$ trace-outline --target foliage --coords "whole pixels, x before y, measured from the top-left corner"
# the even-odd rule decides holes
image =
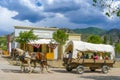
[[[68,34],[65,34],[67,33],[63,30],[59,30],[61,29],[57,30],[57,31],[53,33],[53,39],[57,42],[59,43],[58,58],[59,61],[60,59],[61,61],[62,57],[63,51],[62,53],[63,49],[63,46],[66,42],[68,39]]]
[[[81,36],[81,40],[87,42],[88,41],[88,37],[92,35],[90,34],[82,34]]]
[[[120,17],[120,8],[119,4],[117,5],[116,3],[119,3],[117,1],[119,0],[93,0],[93,6],[94,6],[104,11],[106,9],[107,9],[105,13],[108,17],[114,16],[114,15],[118,17]],[[115,6],[115,4],[116,4],[116,5]]]
[[[116,43],[115,45],[115,49],[116,53],[120,53],[120,43]]]
[[[68,28],[61,28],[61,30],[65,31],[67,33],[74,33],[74,31]]]
[[[120,10],[117,11],[117,16],[120,16]]]
[[[88,38],[88,42],[98,44],[102,43],[102,41],[100,37],[101,36],[95,35],[90,36]]]
[[[38,36],[34,35],[33,30],[28,31],[20,32],[18,37],[17,37],[16,41],[22,44],[26,44],[25,45],[29,42],[33,40],[37,40],[38,38]]]
[[[107,36],[105,34],[104,37],[103,44],[107,44]]]
[[[0,37],[0,48],[3,50],[7,50],[7,38],[5,37]]]
[[[102,34],[107,36],[107,40],[109,41],[109,45],[111,42],[112,44],[118,42],[119,42],[119,38],[120,30],[118,29],[115,29],[115,28],[108,31],[104,34]]]
[[[35,35],[34,36],[33,30],[29,30],[31,31],[27,31],[21,32],[20,31],[19,36],[16,40],[17,42],[22,43],[27,43],[31,41],[31,40],[35,40],[39,38]]]
[[[111,34],[110,37],[110,43],[108,44],[113,45],[113,42]]]
[[[64,30],[57,30],[57,31],[53,33],[53,38],[54,40],[62,45],[64,45],[68,39],[68,34],[66,34]]]
[[[118,40],[119,38],[118,43],[120,43],[120,34],[118,34]]]
[[[105,57],[106,56],[110,57],[110,53],[108,52],[106,52],[102,55]]]
[[[81,28],[75,29],[70,29],[69,33],[70,31],[74,33],[82,34],[81,37],[82,42],[83,41],[87,41],[89,36],[94,35],[99,35],[102,39],[103,37],[103,43],[105,44],[110,43],[110,34],[112,38],[111,41],[112,39],[112,43],[115,43],[119,41],[120,43],[120,30],[115,28],[108,30],[106,30],[98,28],[92,27],[87,27],[89,28],[85,28],[79,29]],[[105,43],[104,40],[104,36],[106,36],[107,41]],[[68,32],[69,29],[66,29],[68,30],[64,30]]]
[[[79,29],[74,29],[72,30],[76,33],[87,34],[100,35],[106,32],[105,30],[99,28],[93,27],[87,27],[89,28]]]

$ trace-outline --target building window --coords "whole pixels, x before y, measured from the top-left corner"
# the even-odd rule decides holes
[[[35,53],[36,52],[42,52],[42,46],[41,44],[39,48],[33,47]]]

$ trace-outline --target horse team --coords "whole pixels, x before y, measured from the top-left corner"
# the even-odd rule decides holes
[[[11,54],[12,58],[15,59],[19,60],[21,69],[21,72],[23,72],[27,69],[25,68],[27,63],[28,67],[29,67],[29,73],[33,73],[32,72],[36,67],[37,64],[39,64],[41,72],[43,73],[44,72],[44,68],[45,68],[47,72],[51,72],[48,70],[48,65],[46,57],[44,53],[36,52],[31,52],[25,51],[21,49],[17,48],[13,48]],[[33,70],[32,67],[32,63],[33,65]]]

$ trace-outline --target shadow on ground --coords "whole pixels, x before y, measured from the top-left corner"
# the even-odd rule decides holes
[[[53,72],[62,73],[71,73],[76,74],[76,72],[74,71],[69,72],[65,70],[52,70]]]
[[[18,70],[8,69],[1,69],[3,72],[8,73],[29,73],[29,71],[27,70],[23,72],[20,71],[22,70]],[[33,71],[32,73],[40,74],[39,73],[41,72],[37,71]]]
[[[79,77],[85,79],[89,79],[92,80],[90,79],[95,80],[120,80],[120,76],[81,76]]]
[[[52,70],[52,71],[60,73],[68,73],[77,74],[76,71],[77,70],[73,70],[69,72],[65,70],[67,69],[61,69],[63,70],[59,69],[61,70],[56,69],[58,70]],[[88,73],[96,73],[103,74],[100,70],[92,72],[93,71],[87,70],[86,71],[85,70],[83,74]]]

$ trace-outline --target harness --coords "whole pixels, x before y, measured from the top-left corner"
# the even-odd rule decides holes
[[[30,55],[29,57],[28,52],[27,52],[23,53],[23,54],[19,56],[19,58],[23,63],[25,60],[25,58],[30,58]]]
[[[24,54],[20,56],[19,57],[20,61],[22,61],[22,63],[25,59],[25,54]]]

